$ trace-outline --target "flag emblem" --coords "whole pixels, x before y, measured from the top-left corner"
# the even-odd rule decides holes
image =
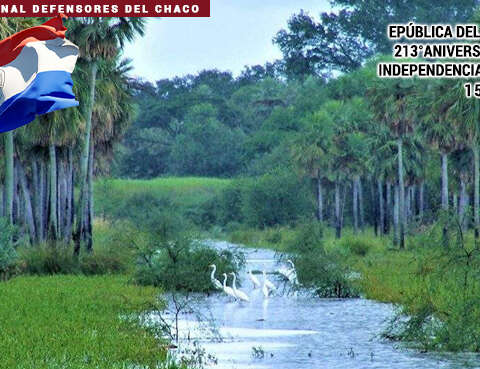
[[[45,114],[57,110],[72,107],[78,105],[73,92],[73,82],[71,76],[78,57],[78,47],[65,38],[66,29],[63,24],[62,17],[58,16],[39,26],[30,28],[15,34],[4,40],[0,41],[0,132],[12,130],[29,123],[34,120],[37,115]]]

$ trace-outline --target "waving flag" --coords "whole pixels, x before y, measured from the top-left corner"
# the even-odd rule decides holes
[[[35,119],[36,115],[46,114],[53,111],[79,105],[72,91],[73,83],[71,76],[78,56],[78,47],[64,38],[66,30],[63,24],[62,17],[58,16],[39,26],[30,28],[15,34],[0,42],[0,132],[12,130],[29,123]]]

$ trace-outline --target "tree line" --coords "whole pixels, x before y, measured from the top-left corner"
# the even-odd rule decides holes
[[[31,243],[55,242],[59,241],[67,243],[74,241],[74,253],[78,255],[83,243],[87,251],[92,251],[93,189],[93,177],[106,168],[111,157],[113,144],[119,140],[134,115],[131,84],[128,74],[130,67],[129,62],[121,59],[120,53],[125,42],[133,40],[135,36],[143,34],[145,22],[142,18],[75,18],[65,21],[68,29],[67,37],[80,48],[80,55],[73,75],[75,95],[80,102],[80,107],[56,112],[40,117],[29,125],[2,135],[3,157],[0,214],[18,228],[20,235],[27,236]],[[38,18],[2,18],[0,22],[0,38],[4,38],[23,29],[40,24],[46,19]]]

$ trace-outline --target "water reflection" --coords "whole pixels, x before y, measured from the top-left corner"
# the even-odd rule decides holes
[[[227,296],[217,294],[201,299],[199,308],[207,317],[210,313],[215,320],[217,331],[222,337],[222,342],[217,342],[215,335],[203,330],[192,316],[186,315],[180,323],[180,330],[183,336],[200,342],[203,348],[217,358],[218,362],[206,367],[222,369],[241,369],[245,368],[266,369],[318,369],[322,368],[337,369],[388,368],[409,369],[450,368],[480,368],[480,358],[474,354],[455,355],[423,354],[413,350],[404,349],[400,345],[380,339],[379,335],[393,314],[393,306],[362,299],[321,299],[301,294],[296,296],[279,293],[265,300],[260,289],[254,290],[245,272],[239,276],[243,283],[242,288],[250,297],[251,303],[232,303]],[[246,250],[247,269],[274,271],[277,267],[273,252],[262,250]],[[231,248],[236,246],[216,241],[215,246],[219,248]]]

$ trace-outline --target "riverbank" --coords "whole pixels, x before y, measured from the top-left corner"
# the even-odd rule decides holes
[[[103,212],[113,220],[125,214],[132,220],[140,219],[146,208],[153,207],[174,213],[194,224],[197,238],[223,239],[249,247],[266,248],[280,252],[302,253],[301,258],[293,258],[307,279],[302,281],[310,287],[335,285],[333,292],[320,297],[350,297],[358,295],[354,289],[369,299],[397,304],[399,313],[397,319],[385,335],[391,339],[412,342],[422,350],[457,351],[480,352],[480,252],[474,241],[472,232],[463,234],[450,225],[448,248],[442,238],[442,224],[424,226],[409,233],[404,251],[394,247],[390,236],[378,237],[369,227],[355,235],[351,229],[344,228],[341,239],[336,239],[333,228],[322,227],[315,221],[293,222],[294,226],[281,225],[257,228],[245,222],[235,221],[231,219],[247,219],[253,207],[248,207],[262,202],[267,210],[255,213],[280,215],[289,213],[283,207],[281,212],[274,206],[279,200],[265,202],[259,190],[264,182],[239,182],[231,188],[228,181],[210,179],[174,178],[148,181],[114,181],[96,183],[98,214]],[[234,201],[238,193],[242,194],[240,203]],[[219,219],[231,220],[227,223],[217,223]],[[124,199],[119,203],[113,200],[118,197]],[[359,279],[348,277],[360,275]],[[222,213],[227,208],[229,213]]]
[[[455,351],[480,352],[480,285],[479,279],[480,257],[471,234],[465,234],[463,240],[454,238],[452,233],[449,248],[441,247],[441,231],[433,227],[421,234],[409,237],[406,250],[400,250],[392,246],[392,241],[387,237],[375,237],[372,230],[366,230],[357,234],[347,229],[342,239],[336,239],[332,230],[326,229],[323,239],[317,241],[326,252],[347,269],[358,272],[360,277],[354,284],[365,298],[382,302],[393,303],[398,306],[398,315],[384,335],[391,339],[404,341],[422,350]],[[283,252],[288,251],[289,245],[299,232],[298,228],[279,227],[265,230],[243,229],[224,235],[228,240],[248,245]]]
[[[147,310],[164,308],[157,289],[129,284],[127,278],[122,276],[107,276],[93,277],[60,275],[45,277],[17,277],[0,284],[0,350],[2,358],[2,368],[25,368],[32,369],[41,367],[56,368],[123,368],[127,366],[166,368],[166,343],[159,340],[150,332],[141,326],[139,314]]]

